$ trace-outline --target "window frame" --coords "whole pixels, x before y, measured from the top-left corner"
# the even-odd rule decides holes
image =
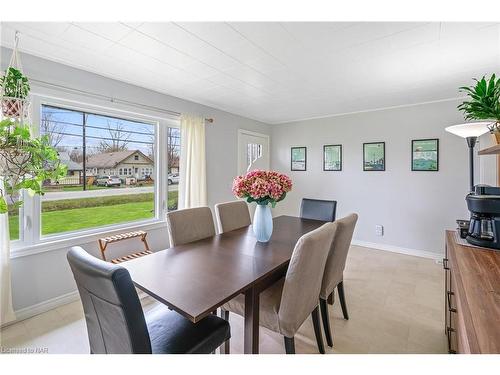
[[[155,204],[155,214],[153,218],[67,232],[42,236],[41,197],[37,195],[30,197],[28,193],[23,192],[24,203],[19,212],[19,239],[10,242],[11,250],[11,258],[15,258],[63,248],[75,245],[89,243],[97,240],[103,234],[115,234],[120,232],[140,229],[147,230],[165,227],[168,197],[167,173],[160,172],[168,167],[167,152],[167,127],[180,127],[180,123],[178,118],[166,116],[165,114],[145,109],[139,113],[135,107],[121,105],[100,99],[92,100],[78,95],[74,98],[64,99],[59,96],[54,96],[32,92],[32,116],[33,134],[36,136],[40,135],[40,122],[43,105],[51,106],[127,120],[143,122],[154,125],[155,133],[155,152],[154,156],[155,164],[152,175],[156,181],[154,187]]]

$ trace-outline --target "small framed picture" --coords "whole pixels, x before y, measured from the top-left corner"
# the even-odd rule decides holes
[[[294,171],[306,171],[307,156],[307,152],[306,147],[291,147],[291,170]]]
[[[385,142],[372,142],[368,143],[363,143],[363,171],[385,171],[386,164],[385,159]]]
[[[342,171],[342,145],[323,145],[323,171]]]
[[[411,169],[413,171],[439,171],[439,139],[420,139],[416,140],[411,140],[411,150],[412,154]]]

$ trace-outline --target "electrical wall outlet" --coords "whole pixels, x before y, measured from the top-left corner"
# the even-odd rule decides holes
[[[384,229],[383,225],[375,225],[375,234],[378,236],[383,236],[384,234]]]

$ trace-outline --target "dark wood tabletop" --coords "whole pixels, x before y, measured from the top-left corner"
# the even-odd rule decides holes
[[[193,322],[197,322],[237,295],[252,290],[252,305],[257,309],[248,313],[257,325],[256,342],[249,344],[253,349],[247,348],[253,352],[258,351],[258,293],[276,279],[283,276],[297,241],[302,235],[321,226],[325,222],[288,216],[281,216],[273,219],[274,226],[273,235],[268,243],[258,243],[253,234],[251,226],[214,236],[206,239],[156,252],[150,255],[120,264],[130,272],[133,281],[137,287],[184,316]],[[255,334],[255,324],[247,329]],[[260,285],[258,291],[256,285]]]

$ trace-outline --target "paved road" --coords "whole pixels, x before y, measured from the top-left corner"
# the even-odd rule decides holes
[[[119,195],[137,194],[146,193],[152,193],[155,189],[151,186],[147,187],[114,188],[82,191],[52,192],[48,192],[42,197],[42,201],[50,201],[68,199],[90,198],[93,197],[114,196]],[[175,184],[168,187],[169,191],[177,191],[179,185]]]

